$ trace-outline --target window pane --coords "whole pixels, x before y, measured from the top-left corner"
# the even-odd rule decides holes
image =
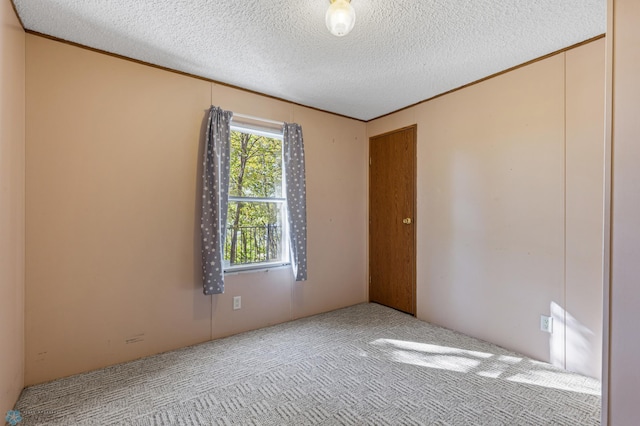
[[[225,248],[225,266],[243,265],[264,262],[273,262],[282,261],[287,257],[285,239],[283,235],[283,215],[284,207],[282,203],[272,202],[241,202],[229,201]]]
[[[231,135],[230,181],[229,196],[263,198],[282,197],[282,140],[232,130]]]

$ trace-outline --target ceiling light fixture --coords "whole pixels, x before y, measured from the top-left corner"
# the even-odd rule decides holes
[[[350,3],[351,0],[330,0],[330,5],[326,13],[326,17],[325,18],[327,27],[332,34],[339,37],[345,36],[353,29],[355,21],[355,12]]]

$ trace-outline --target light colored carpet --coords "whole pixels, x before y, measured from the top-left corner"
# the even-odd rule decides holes
[[[229,425],[234,424],[267,425],[537,425],[598,425],[600,412],[600,384],[597,380],[564,371],[475,339],[431,325],[391,309],[374,304],[363,304],[150,357],[88,373],[26,388],[16,406],[22,413],[21,425]]]

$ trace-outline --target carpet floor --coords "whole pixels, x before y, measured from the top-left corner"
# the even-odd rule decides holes
[[[377,425],[598,425],[600,413],[600,381],[568,372],[464,335],[423,322],[403,313],[375,304],[361,304],[355,306],[217,340],[26,388],[15,407],[23,416],[19,426],[30,425]]]

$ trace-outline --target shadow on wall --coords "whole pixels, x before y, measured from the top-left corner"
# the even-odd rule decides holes
[[[551,302],[550,306],[550,310],[553,321],[553,328],[554,332],[550,335],[550,359],[552,364],[566,369],[569,364],[571,370],[582,374],[589,374],[591,370],[591,364],[596,356],[593,352],[593,347],[591,343],[595,333],[555,302]],[[567,363],[567,353],[571,357],[570,364]]]

